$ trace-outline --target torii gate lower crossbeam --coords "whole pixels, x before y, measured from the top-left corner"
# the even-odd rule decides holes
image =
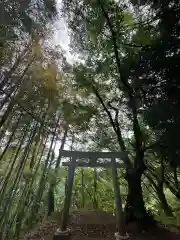
[[[66,232],[67,228],[68,221],[69,211],[71,204],[72,191],[74,179],[75,169],[77,167],[91,167],[108,168],[112,168],[112,177],[115,197],[116,209],[116,220],[117,224],[118,232],[120,236],[124,236],[126,235],[126,231],[123,213],[122,208],[122,204],[120,190],[118,180],[117,172],[117,168],[122,168],[125,166],[124,165],[116,162],[116,158],[123,159],[124,159],[128,156],[124,153],[118,152],[89,152],[71,151],[67,151],[63,150],[62,152],[61,150],[61,156],[64,157],[69,157],[71,160],[67,162],[63,162],[61,166],[67,166],[68,168],[68,173],[67,186],[65,196],[64,206],[63,211],[61,224],[59,233],[63,233]],[[107,158],[112,160],[109,162],[98,162],[98,159],[107,159]],[[56,234],[56,237],[53,239],[58,239]],[[61,234],[61,238],[62,240],[62,236]],[[79,159],[78,161],[76,160]]]

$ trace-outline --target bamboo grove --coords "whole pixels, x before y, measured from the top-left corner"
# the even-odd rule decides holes
[[[12,0],[9,6],[4,0],[0,5],[0,10],[4,17],[0,19],[0,156],[0,232],[4,234],[7,239],[18,239],[23,228],[32,227],[34,222],[61,210],[66,179],[66,169],[61,167],[61,158],[58,152],[66,147],[71,150],[96,151],[127,151],[128,159],[124,163],[124,169],[118,170],[121,185],[123,204],[128,221],[142,219],[150,215],[159,220],[158,215],[165,215],[168,220],[179,223],[180,176],[179,163],[178,126],[179,120],[178,93],[179,87],[176,72],[178,68],[179,50],[178,22],[180,6],[176,1],[159,1],[158,5],[155,1],[140,1],[138,7],[136,1],[127,1],[127,5],[119,1],[108,0],[76,1],[63,0],[61,4],[62,15],[58,15],[56,3],[52,0],[27,1],[23,4]],[[107,169],[83,169],[76,170],[72,208],[93,208],[114,211],[114,202],[111,183],[112,175]],[[73,58],[68,62],[66,53],[60,45],[53,43],[54,23],[63,16],[67,24]],[[174,87],[177,91],[173,99],[166,90]],[[166,56],[168,51],[168,61],[162,61]],[[166,29],[170,29],[167,38]]]

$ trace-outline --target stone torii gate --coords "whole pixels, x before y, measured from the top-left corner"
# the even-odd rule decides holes
[[[124,168],[124,163],[117,163],[115,159],[127,159],[127,153],[117,152],[92,152],[70,151],[62,150],[59,155],[62,157],[70,158],[70,160],[66,162],[62,162],[62,166],[68,167],[67,189],[66,190],[63,210],[61,222],[60,229],[58,229],[54,236],[54,240],[65,240],[69,239],[70,233],[67,227],[68,222],[69,210],[71,205],[71,201],[73,184],[74,180],[75,170],[78,167],[105,168],[112,168],[112,178],[115,197],[116,213],[116,223],[118,231],[115,235],[117,239],[128,239],[128,234],[127,236],[124,218],[122,208],[122,204],[119,184],[118,179],[117,168]],[[106,161],[105,159],[110,159],[110,161]],[[99,159],[103,159],[103,161],[99,161]]]

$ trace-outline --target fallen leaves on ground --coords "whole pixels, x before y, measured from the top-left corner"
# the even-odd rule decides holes
[[[110,240],[115,239],[113,234],[117,231],[115,221],[115,217],[110,213],[105,212],[101,211],[88,211],[81,210],[72,212],[70,216],[69,227],[71,230],[72,235],[72,239],[82,239],[84,240],[89,238],[93,238],[97,240],[101,239]],[[157,227],[150,227],[145,231],[138,228],[135,223],[133,228],[129,226],[128,232],[130,236],[130,239],[137,240],[180,240],[180,232],[175,228],[168,226],[160,225]],[[52,237],[56,231],[59,226],[58,221],[54,220],[47,220],[35,226],[32,230],[25,234],[23,240],[52,240]]]

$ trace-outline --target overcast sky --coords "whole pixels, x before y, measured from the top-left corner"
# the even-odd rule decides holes
[[[57,6],[59,14],[59,17],[55,24],[55,29],[57,30],[55,30],[53,42],[58,45],[60,44],[64,50],[68,52],[69,50],[69,46],[68,48],[69,43],[69,39],[67,31],[67,28],[64,20],[61,15],[61,6],[62,6],[61,4],[62,0],[57,0]]]

